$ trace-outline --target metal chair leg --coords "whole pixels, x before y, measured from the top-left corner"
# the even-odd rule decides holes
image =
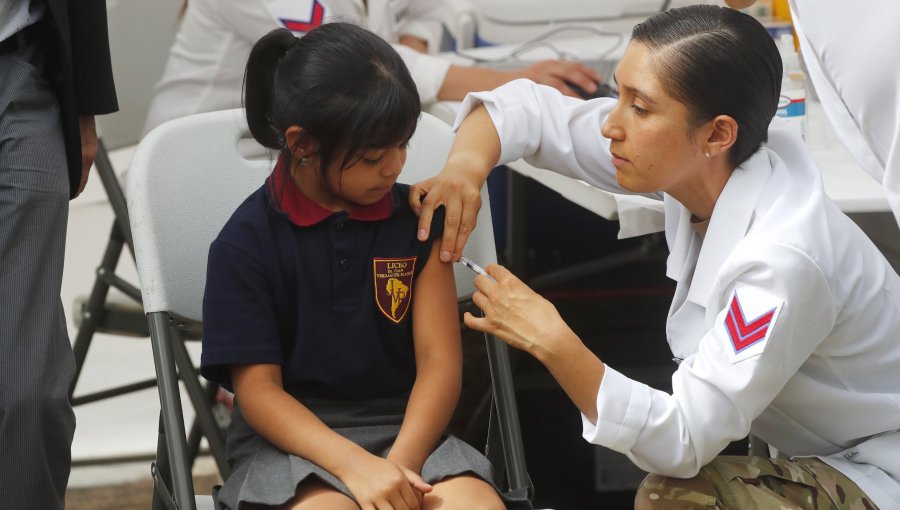
[[[485,335],[486,339],[487,351],[494,395],[494,401],[496,401],[498,426],[511,490],[529,489],[531,484],[528,475],[518,416],[517,404],[515,398],[513,378],[509,357],[508,346],[490,335]]]
[[[191,426],[187,441],[188,453],[192,467],[195,464],[200,452],[200,444],[203,437],[203,433],[199,419],[195,418]],[[215,405],[215,402],[218,391],[218,385],[208,382],[205,386],[205,393],[206,401],[211,407]]]
[[[199,380],[199,374],[192,361],[183,342],[179,341],[174,343],[173,350],[180,377],[187,391],[196,412],[196,418],[203,434],[207,439],[211,451],[223,478],[227,478],[230,474],[230,468],[228,464],[224,438],[222,432],[214,418],[211,405]]]
[[[179,510],[196,510],[192,474],[187,459],[187,447],[175,359],[174,346],[182,340],[173,334],[168,321],[168,315],[162,312],[154,312],[147,315],[151,334],[151,341],[158,382],[163,428],[165,435],[165,450],[169,461],[175,502]]]
[[[91,341],[102,319],[103,309],[110,287],[106,280],[98,274],[91,292],[86,308],[87,312],[83,314],[80,327],[73,345],[73,350],[75,358],[75,373],[69,391],[69,399],[73,398],[76,384],[80,376]],[[105,270],[110,271],[114,270],[123,249],[123,243],[117,233],[117,228],[114,224],[103,257],[97,271],[99,273]]]

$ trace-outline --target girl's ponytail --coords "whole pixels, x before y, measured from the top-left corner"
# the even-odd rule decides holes
[[[292,126],[302,127],[304,139],[315,143],[316,159],[322,174],[335,162],[346,168],[368,149],[383,148],[407,142],[415,130],[421,106],[414,82],[399,54],[383,39],[359,26],[340,22],[331,22],[320,26],[297,38],[287,29],[274,30],[258,41],[251,50],[245,72],[244,103],[248,124],[253,137],[266,148],[285,151],[284,132]]]
[[[283,135],[273,123],[273,104],[275,100],[275,81],[279,64],[286,53],[299,41],[289,30],[282,28],[271,31],[254,44],[249,55],[244,77],[244,104],[248,125],[252,136],[262,145],[270,149],[279,150],[283,148]]]

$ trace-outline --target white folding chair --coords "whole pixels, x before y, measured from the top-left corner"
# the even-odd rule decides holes
[[[194,509],[197,503],[186,453],[186,440],[176,375],[195,386],[199,381],[177,332],[200,323],[208,247],[237,206],[264,181],[272,166],[271,158],[249,159],[243,155],[256,143],[248,140],[248,133],[241,109],[195,115],[163,124],[147,135],[138,147],[130,167],[128,186],[129,213],[143,301],[150,329],[161,404],[161,427],[157,460],[153,467],[155,483],[154,508]],[[530,491],[523,451],[507,347],[496,339],[487,339],[488,353],[507,489],[517,491]],[[445,162],[453,137],[448,125],[424,113],[411,144],[401,181],[413,182],[435,174]],[[483,204],[476,229],[468,244],[466,254],[486,264],[496,260],[487,193],[482,191]],[[471,274],[461,273],[457,277],[459,298],[468,298],[473,291]]]

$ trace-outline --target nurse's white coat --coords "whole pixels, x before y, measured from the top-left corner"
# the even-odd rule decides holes
[[[900,289],[900,279],[874,245],[825,195],[818,169],[803,141],[786,125],[776,120],[769,129],[769,142],[731,175],[717,202],[704,240],[690,226],[690,212],[669,195],[658,195],[665,208],[665,234],[670,251],[666,274],[678,283],[666,326],[672,354],[683,359],[673,377],[672,395],[627,378],[608,366],[597,397],[597,424],[584,419],[584,438],[623,453],[645,471],[678,477],[692,477],[730,442],[753,432],[787,455],[818,456],[850,477],[883,509],[900,506]],[[500,164],[524,157],[530,164],[583,180],[612,192],[625,192],[617,184],[608,144],[599,129],[616,101],[608,98],[584,102],[564,97],[552,89],[520,79],[492,92],[472,94],[464,102],[459,120],[480,101],[484,102],[503,143]]]

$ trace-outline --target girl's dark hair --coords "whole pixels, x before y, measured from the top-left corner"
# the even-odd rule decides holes
[[[258,40],[250,52],[244,78],[244,104],[250,133],[263,146],[284,151],[288,149],[283,135],[289,126],[298,125],[317,142],[320,167],[322,173],[336,157],[343,156],[341,168],[345,168],[370,148],[382,148],[408,141],[414,132],[421,109],[418,93],[408,70],[398,54],[387,42],[367,30],[352,24],[335,22],[323,25],[298,38],[286,29],[276,29]]]
[[[686,105],[693,114],[692,123],[698,126],[721,114],[732,116],[738,124],[737,138],[729,154],[730,163],[737,167],[749,158],[767,139],[768,126],[777,109],[782,79],[782,63],[775,42],[763,26],[751,16],[733,9],[709,5],[693,5],[657,13],[633,28],[632,40],[644,44],[655,53],[654,57],[659,66],[658,79],[669,94]]]

